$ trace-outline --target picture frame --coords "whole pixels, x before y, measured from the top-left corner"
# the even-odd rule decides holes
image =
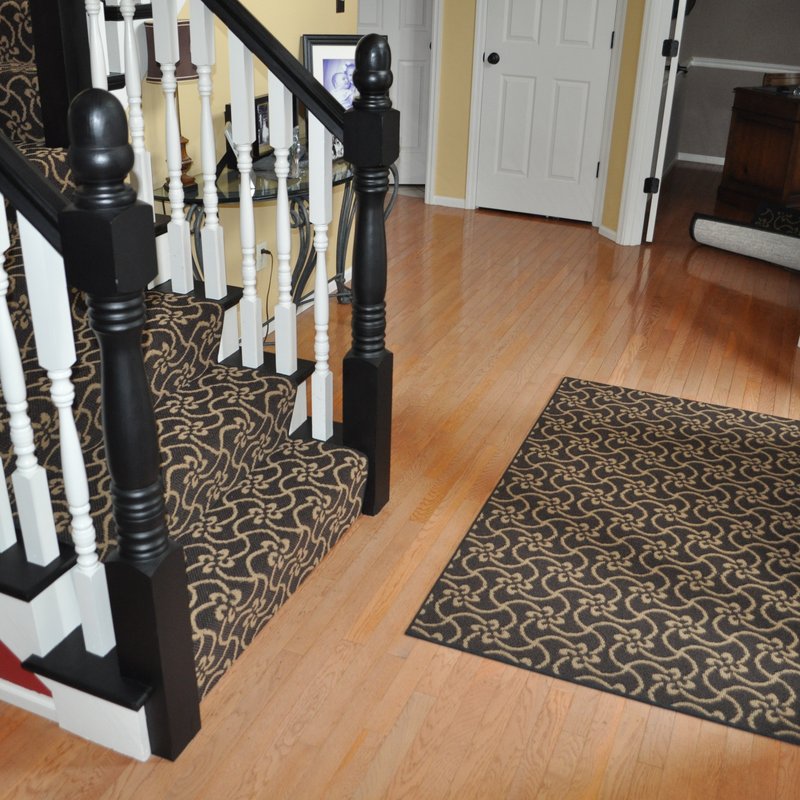
[[[357,93],[352,81],[352,74],[355,68],[355,52],[356,46],[362,37],[358,35],[340,34],[305,34],[301,38],[304,65],[342,106],[346,110],[350,109]],[[343,143],[334,137],[333,144],[333,159],[341,158],[343,154]]]
[[[254,162],[270,153],[271,149],[269,143],[269,109],[268,94],[255,97],[254,106],[255,128],[251,154]],[[228,137],[229,125],[231,121],[231,106],[229,102],[224,108],[224,121],[226,125],[226,153],[229,157],[229,163],[236,164],[236,158]]]
[[[356,46],[362,37],[358,35],[340,34],[305,34],[301,38],[304,65],[314,76],[340,103],[346,109],[350,108],[356,93],[352,80],[352,73],[355,67],[355,52]]]

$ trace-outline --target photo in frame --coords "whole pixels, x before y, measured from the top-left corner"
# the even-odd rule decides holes
[[[325,34],[305,34],[301,39],[304,65],[342,106],[346,110],[352,107],[353,101],[357,93],[352,78],[355,67],[355,49],[361,37],[359,35]],[[341,158],[343,153],[342,143],[334,138],[333,146],[334,158]]]
[[[258,161],[270,155],[273,151],[270,141],[269,123],[269,107],[268,94],[255,97],[254,106],[255,129],[251,155],[253,160],[254,169],[258,169]],[[226,152],[217,168],[217,176],[221,173],[221,168],[225,165],[232,169],[236,169],[236,156],[234,150],[231,129],[231,104],[225,104],[224,113],[226,148]],[[296,126],[298,117],[296,99],[293,103],[293,126]]]

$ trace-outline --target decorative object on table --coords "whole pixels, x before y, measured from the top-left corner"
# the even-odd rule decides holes
[[[306,34],[301,37],[304,65],[345,109],[350,109],[357,92],[352,78],[355,67],[355,49],[361,37],[357,35]],[[341,158],[343,154],[343,144],[334,137],[333,144],[333,158]]]
[[[790,269],[800,271],[800,209],[792,208],[765,203],[759,206],[751,225],[702,214],[694,214],[690,224],[690,236],[698,243],[766,261]]]
[[[800,744],[800,632],[798,628],[800,541],[796,536],[800,502],[795,477],[800,466],[800,424],[796,421],[565,377],[407,630],[415,637],[716,722]]]
[[[175,77],[178,83],[198,79],[198,73],[191,61],[190,26],[190,20],[178,20],[178,41],[180,58],[176,65]],[[160,84],[162,77],[161,68],[155,57],[155,51],[153,27],[152,21],[144,22],[147,53],[147,68],[145,80],[149,83]],[[181,152],[181,181],[185,191],[196,190],[196,182],[194,177],[189,174],[193,161],[187,152],[188,139],[180,133]],[[178,113],[178,124],[180,132],[180,114],[179,93],[175,94]]]
[[[257,171],[267,163],[271,166],[272,162],[264,162],[274,151],[270,144],[269,121],[269,106],[268,95],[264,94],[255,98],[255,116],[256,123],[252,148],[253,169]],[[217,166],[217,177],[221,174],[224,168],[236,169],[236,156],[234,152],[230,126],[231,118],[231,104],[226,104],[224,108],[225,135],[226,147],[225,153]],[[296,99],[293,99],[293,115],[294,125],[297,126],[297,106]]]

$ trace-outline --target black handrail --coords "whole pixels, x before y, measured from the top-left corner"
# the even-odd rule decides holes
[[[237,0],[202,0],[205,4],[239,39],[306,107],[336,138],[343,140],[344,109],[314,77],[260,21]]]
[[[62,246],[58,220],[60,214],[68,204],[68,200],[61,194],[55,186],[27,161],[5,134],[0,133],[0,190],[9,203],[23,215],[45,238],[58,252],[62,253]]]

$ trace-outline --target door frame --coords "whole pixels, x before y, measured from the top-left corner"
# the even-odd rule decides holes
[[[424,202],[428,204],[435,203],[434,188],[436,165],[437,135],[438,131],[441,66],[441,56],[443,0],[432,0],[431,54],[429,95],[427,160],[426,169]]]
[[[478,159],[480,140],[480,113],[483,91],[483,55],[485,43],[487,10],[489,0],[476,0],[475,17],[475,30],[473,46],[472,79],[465,201],[465,208],[476,209],[477,191]],[[605,194],[612,127],[616,101],[620,60],[623,43],[623,33],[627,0],[616,0],[614,46],[612,50],[606,94],[600,154],[601,169],[595,193],[593,225],[597,226],[602,215],[602,199]]]
[[[648,197],[643,190],[643,181],[651,174],[664,76],[664,58],[661,52],[662,47],[665,15],[671,18],[672,0],[647,0],[642,27],[635,91],[630,124],[627,153],[617,229],[614,239],[619,245],[638,245],[643,243],[643,231]],[[675,34],[682,39],[682,29]]]

